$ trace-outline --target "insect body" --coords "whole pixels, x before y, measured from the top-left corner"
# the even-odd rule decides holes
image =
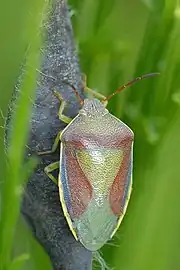
[[[118,228],[125,214],[132,188],[132,163],[133,141],[134,136],[132,130],[120,120],[108,112],[103,104],[110,98],[104,98],[104,103],[97,99],[93,98],[82,101],[82,107],[77,116],[72,121],[62,115],[63,100],[59,112],[60,119],[71,121],[63,131],[58,136],[51,152],[55,150],[59,138],[61,142],[60,161],[50,165],[44,169],[49,177],[54,181],[51,171],[59,166],[59,177],[58,182],[61,204],[69,226],[75,238],[81,242],[87,249],[94,251],[102,247],[114,234]],[[132,83],[150,75],[150,73],[131,82]],[[120,91],[130,84],[130,82],[115,92]],[[56,96],[60,98],[58,93],[55,92]]]
[[[106,241],[110,239],[125,211],[126,206],[129,199],[132,184],[131,175],[133,132],[122,122],[108,112],[100,101],[96,99],[90,100],[86,99],[83,106],[78,115],[64,130],[61,135],[61,150],[60,163],[59,186],[61,186],[60,197],[64,197],[64,201],[68,212],[77,237],[85,247],[91,250],[98,250]]]

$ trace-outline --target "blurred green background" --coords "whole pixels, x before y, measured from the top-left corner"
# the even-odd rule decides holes
[[[140,82],[113,98],[109,103],[108,108],[110,112],[122,119],[135,132],[134,157],[134,182],[133,191],[126,215],[117,233],[111,242],[104,246],[102,250],[103,256],[110,267],[119,270],[180,270],[180,216],[179,212],[180,202],[180,64],[180,2],[173,0],[70,0],[73,27],[82,71],[88,75],[88,86],[106,95],[110,94],[127,81],[145,73],[161,71],[160,77],[150,78]],[[0,3],[0,33],[2,33],[0,48],[0,72],[1,76],[0,93],[0,107],[4,115],[7,108],[7,103],[10,97],[15,79],[18,73],[18,66],[23,58],[26,42],[33,39],[36,49],[41,42],[34,33],[39,23],[38,19],[43,5],[43,1],[32,0],[28,5],[25,1],[18,0],[12,3],[13,17],[9,10],[9,3]],[[24,269],[51,269],[47,257],[26,228],[20,221],[16,234],[19,246],[16,250],[17,254],[27,251],[31,256]],[[3,151],[3,128],[0,128],[0,136],[1,174],[3,180],[3,170],[5,162]],[[33,26],[25,17],[30,7],[33,11],[33,16],[38,16]],[[30,61],[38,63],[37,55],[32,54]],[[1,219],[0,227],[1,238],[5,232]],[[13,24],[14,30],[8,28],[14,20],[17,23]],[[16,211],[13,222],[15,223],[19,211]],[[9,249],[13,242],[13,236],[9,243]],[[8,247],[5,248],[8,258]],[[3,126],[3,116],[0,123]],[[30,86],[36,81],[31,81]],[[12,192],[9,196],[15,196]],[[0,243],[0,249],[4,245]],[[13,165],[13,154],[11,160]],[[15,37],[11,34],[15,32]],[[30,92],[32,87],[28,87]]]

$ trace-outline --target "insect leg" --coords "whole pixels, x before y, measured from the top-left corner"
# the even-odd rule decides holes
[[[38,154],[36,155],[44,155],[51,154],[55,152],[58,146],[60,139],[60,138],[62,131],[60,131],[56,137],[52,147],[51,150],[44,151],[36,153]]]
[[[60,101],[60,105],[58,113],[59,119],[64,122],[68,124],[68,122],[69,124],[72,120],[73,119],[63,114],[64,109],[66,105],[66,101],[64,100],[59,92],[55,90],[53,90],[53,93],[58,100]]]
[[[106,107],[108,103],[108,101],[104,99],[106,99],[106,97],[100,93],[95,91],[92,89],[88,87],[87,88],[86,79],[86,75],[84,74],[82,74],[82,79],[84,87],[84,91],[91,93],[92,95],[100,99],[102,99],[101,101],[104,105]]]
[[[85,87],[84,90],[91,93],[92,94],[94,94],[92,95],[103,100],[100,101],[104,104],[105,108],[106,107],[108,103],[108,101],[104,101],[104,100],[106,97],[100,93],[93,90],[91,88]]]
[[[57,185],[58,184],[58,180],[53,176],[51,172],[59,168],[59,162],[60,161],[56,162],[50,164],[44,168],[44,171],[49,178]]]

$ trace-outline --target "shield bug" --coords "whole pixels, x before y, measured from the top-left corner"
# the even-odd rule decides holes
[[[82,107],[77,115],[73,120],[62,114],[66,103],[57,91],[54,91],[55,96],[60,100],[61,104],[59,111],[59,118],[68,124],[64,130],[59,133],[56,139],[51,151],[42,152],[39,154],[48,154],[54,152],[58,145],[59,140],[61,141],[60,156],[60,161],[51,164],[44,169],[46,173],[54,182],[58,183],[52,174],[53,170],[59,168],[58,184],[60,199],[65,217],[70,228],[76,240],[79,240],[88,250],[95,251],[102,247],[116,232],[125,214],[132,189],[133,146],[134,135],[132,130],[124,123],[113,115],[109,113],[106,107],[108,100],[116,94],[136,82],[148,77],[158,75],[158,73],[152,73],[137,78],[129,82],[125,85],[121,87],[107,98],[85,86],[84,89],[92,93],[96,98],[82,100],[74,86],[72,87]]]

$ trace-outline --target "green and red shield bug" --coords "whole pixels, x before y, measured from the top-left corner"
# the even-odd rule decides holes
[[[102,247],[116,232],[126,212],[132,189],[133,146],[134,136],[133,131],[124,123],[113,115],[105,108],[109,99],[113,96],[132,84],[145,78],[154,76],[160,73],[151,73],[136,78],[120,88],[107,98],[100,94],[85,86],[85,90],[90,91],[96,98],[82,100],[74,86],[72,86],[82,107],[77,115],[73,120],[62,114],[66,104],[57,91],[53,91],[57,98],[62,102],[59,111],[59,118],[68,124],[64,130],[59,133],[56,139],[51,151],[42,152],[39,154],[46,154],[54,152],[56,150],[59,140],[61,141],[60,156],[60,161],[51,164],[45,168],[45,172],[53,181],[57,183],[56,179],[52,176],[52,171],[59,168],[59,175],[58,184],[61,204],[68,224],[76,240],[79,240],[88,250],[95,251]]]

